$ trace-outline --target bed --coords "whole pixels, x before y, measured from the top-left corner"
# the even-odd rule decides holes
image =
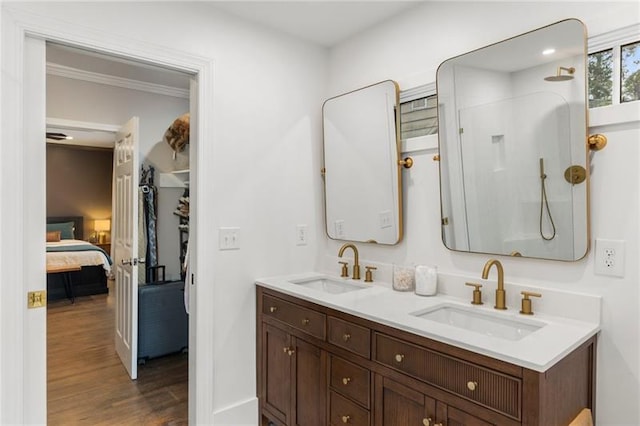
[[[111,259],[108,254],[98,247],[83,240],[84,221],[82,216],[60,216],[47,218],[47,251],[46,258],[48,271],[65,271],[47,273],[47,300],[52,301],[69,297],[68,290],[65,286],[65,281],[70,280],[72,284],[74,297],[108,293],[107,278],[111,271]],[[55,237],[55,233],[59,233],[59,242]]]

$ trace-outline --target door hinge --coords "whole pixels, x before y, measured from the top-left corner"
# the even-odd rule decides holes
[[[32,291],[28,292],[28,308],[31,309],[38,308],[46,306],[46,290],[41,290],[39,291]]]
[[[459,129],[459,134],[463,134],[464,132],[464,130],[461,126]]]
[[[444,217],[443,219],[442,217],[441,224],[444,226],[449,225],[449,221],[448,217]]]

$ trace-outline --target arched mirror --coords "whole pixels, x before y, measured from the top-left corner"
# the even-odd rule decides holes
[[[383,82],[328,99],[323,106],[325,206],[327,235],[332,239],[383,244],[396,244],[402,239],[401,182],[399,159],[398,114],[399,88],[397,84],[391,80]]]
[[[589,247],[586,82],[586,29],[579,20],[568,19],[450,59],[442,63],[438,69],[437,80],[442,220],[442,236],[445,246],[452,250],[573,261],[585,256]]]

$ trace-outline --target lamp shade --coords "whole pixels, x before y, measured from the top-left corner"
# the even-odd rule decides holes
[[[94,223],[94,230],[98,232],[102,232],[109,231],[110,229],[110,220],[108,219],[105,219],[101,220],[95,220]]]

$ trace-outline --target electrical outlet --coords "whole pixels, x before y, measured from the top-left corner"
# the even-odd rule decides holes
[[[621,240],[616,240],[596,239],[595,250],[595,260],[594,273],[598,275],[620,277],[624,277],[624,265],[625,261],[624,256],[625,241]]]
[[[305,245],[307,245],[308,241],[308,226],[306,225],[297,225],[296,228],[296,245],[300,246]]]
[[[232,250],[240,248],[240,236],[239,234],[240,228],[235,227],[231,228],[219,228],[219,250]]]

